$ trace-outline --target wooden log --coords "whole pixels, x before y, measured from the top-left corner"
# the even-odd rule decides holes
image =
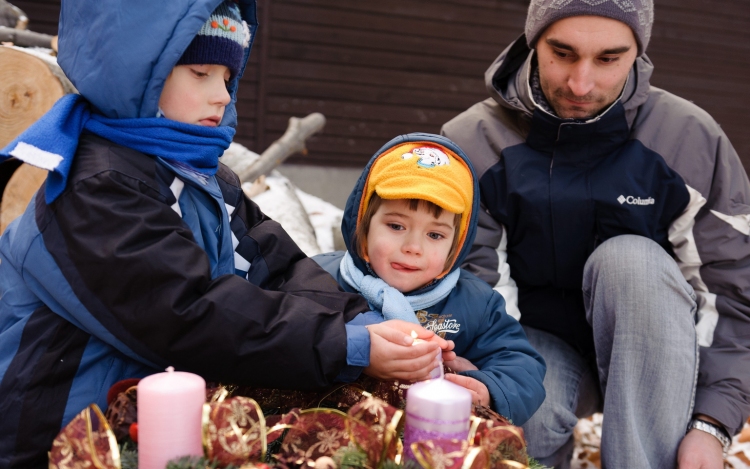
[[[0,149],[6,146],[51,108],[56,101],[67,93],[76,91],[57,65],[55,58],[41,52],[8,46],[0,46]],[[0,187],[0,234],[13,219],[23,212],[28,202],[44,180],[47,172],[24,164],[20,166],[9,180],[5,187]]]
[[[28,24],[28,16],[19,8],[4,0],[0,0],[0,26],[4,26],[21,30],[24,30]]]
[[[325,117],[319,113],[313,113],[303,118],[290,117],[287,131],[279,139],[275,141],[262,153],[260,157],[245,166],[241,164],[232,168],[243,183],[255,181],[259,176],[268,174],[285,159],[298,152],[306,153],[305,142],[309,137],[323,128],[325,124]]]
[[[31,31],[23,30],[2,26],[0,26],[0,42],[10,42],[17,46],[26,47],[39,47],[53,49],[53,40],[56,36]]]
[[[30,200],[45,180],[47,175],[47,171],[27,164],[23,164],[14,172],[3,193],[0,203],[0,234],[4,231],[8,224],[24,212]]]

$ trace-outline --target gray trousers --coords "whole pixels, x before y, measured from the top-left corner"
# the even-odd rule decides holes
[[[529,454],[543,464],[557,468],[569,468],[573,449],[573,429],[578,419],[599,410],[603,411],[602,446],[602,468],[675,468],[678,448],[692,413],[697,375],[698,353],[695,327],[696,300],[692,287],[686,282],[674,260],[655,242],[641,236],[627,235],[610,239],[597,248],[588,260],[584,270],[583,289],[587,319],[593,329],[596,354],[595,368],[571,347],[554,335],[532,328],[524,328],[531,343],[545,359],[548,366],[544,384],[548,396],[541,407],[523,427],[528,443]]]

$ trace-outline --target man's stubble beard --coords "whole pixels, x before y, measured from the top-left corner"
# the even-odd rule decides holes
[[[562,88],[551,89],[551,85],[548,84],[540,72],[540,84],[545,97],[559,118],[560,117],[566,119],[578,119],[587,120],[597,116],[605,109],[609,107],[620,95],[625,84],[625,80],[617,86],[611,93],[601,94],[589,93],[582,97],[575,96],[567,90]],[[593,102],[597,105],[592,109],[588,110],[574,105],[564,104],[560,103],[565,99],[587,103]]]

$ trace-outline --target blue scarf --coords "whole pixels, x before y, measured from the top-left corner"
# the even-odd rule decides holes
[[[218,161],[223,152],[231,143],[235,130],[229,127],[208,127],[182,123],[162,118],[141,118],[113,119],[91,112],[88,101],[76,94],[69,94],[58,100],[50,110],[35,123],[0,152],[0,162],[12,157],[49,171],[46,188],[46,203],[51,203],[63,192],[81,134],[85,130],[115,143],[150,155],[157,156],[207,177],[215,174],[218,168]]]
[[[364,297],[372,307],[378,310],[382,313],[385,320],[398,319],[419,324],[414,311],[425,309],[436,304],[448,296],[455,286],[460,275],[459,268],[447,275],[435,288],[425,293],[407,296],[381,279],[370,275],[364,275],[360,269],[355,265],[351,256],[347,250],[341,262],[339,270],[344,280]]]

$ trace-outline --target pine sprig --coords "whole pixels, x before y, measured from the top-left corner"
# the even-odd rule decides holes
[[[216,469],[220,464],[216,461],[211,461],[204,457],[192,456],[186,456],[172,460],[167,463],[166,469]],[[225,467],[225,469],[238,469],[238,466],[230,465]]]
[[[369,468],[367,461],[367,456],[365,452],[351,445],[338,451],[333,457],[339,469],[364,469]]]
[[[550,468],[540,463],[534,459],[529,457],[529,460],[528,465],[529,469],[550,469]]]
[[[138,469],[138,454],[137,447],[131,440],[127,440],[121,444],[119,449],[120,453],[121,469]]]

